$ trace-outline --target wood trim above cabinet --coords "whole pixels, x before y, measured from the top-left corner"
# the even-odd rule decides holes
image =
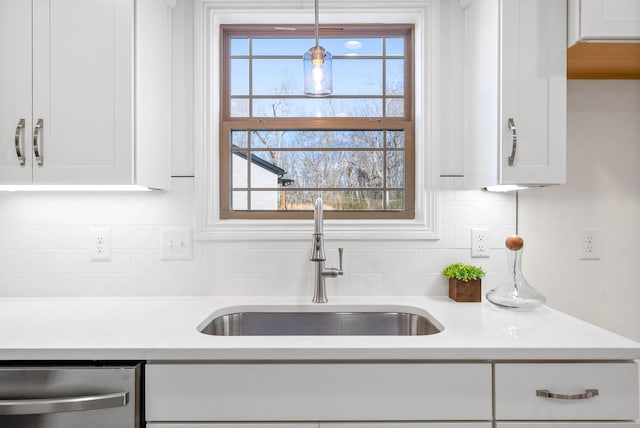
[[[640,43],[577,43],[567,49],[567,79],[640,79]]]

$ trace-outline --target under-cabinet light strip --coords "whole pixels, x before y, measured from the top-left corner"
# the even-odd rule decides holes
[[[62,191],[83,191],[87,192],[102,191],[151,191],[152,189],[143,186],[133,185],[0,185],[0,192],[39,192]]]

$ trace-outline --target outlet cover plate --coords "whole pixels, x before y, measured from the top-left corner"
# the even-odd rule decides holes
[[[475,228],[471,228],[471,258],[490,258],[489,228],[483,228],[477,227]]]

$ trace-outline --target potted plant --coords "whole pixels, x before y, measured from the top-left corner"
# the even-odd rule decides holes
[[[481,279],[485,274],[482,268],[457,262],[448,265],[442,272],[443,275],[449,278],[449,297],[458,302],[481,302]]]

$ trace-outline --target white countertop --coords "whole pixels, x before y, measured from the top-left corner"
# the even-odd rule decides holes
[[[640,344],[546,307],[527,312],[503,310],[488,303],[456,303],[445,297],[332,297],[327,305],[310,304],[309,298],[208,297],[143,297],[137,298],[0,298],[0,360],[255,360],[259,359],[278,360],[368,360],[403,360],[410,359],[451,360],[517,360],[526,359],[619,360],[640,359]],[[214,312],[231,313],[224,308],[235,307],[239,310],[251,305],[297,305],[303,310],[331,309],[350,310],[361,304],[400,308],[410,306],[427,313],[445,327],[441,333],[425,336],[305,336],[231,337],[205,335],[197,331],[197,326]]]

